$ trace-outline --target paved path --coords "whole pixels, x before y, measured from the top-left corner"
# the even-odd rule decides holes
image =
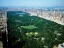
[[[0,42],[0,48],[3,48],[3,45],[1,41]]]

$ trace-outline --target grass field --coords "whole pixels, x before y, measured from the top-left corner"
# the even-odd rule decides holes
[[[34,26],[34,25],[31,25],[27,26],[20,26],[26,29],[32,29],[39,28]]]

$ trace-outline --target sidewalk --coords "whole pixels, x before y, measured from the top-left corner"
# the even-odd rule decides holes
[[[1,41],[0,42],[0,48],[3,48],[3,45]]]

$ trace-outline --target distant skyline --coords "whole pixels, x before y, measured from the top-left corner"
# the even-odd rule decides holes
[[[4,6],[2,7],[7,6],[39,6],[46,7],[59,6],[64,6],[64,0],[0,0],[0,7]]]

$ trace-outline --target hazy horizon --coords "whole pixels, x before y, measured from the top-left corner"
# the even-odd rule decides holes
[[[34,6],[35,7],[39,6],[44,7],[49,7],[60,6],[64,6],[64,0],[0,0],[0,7],[4,7],[8,6],[6,7],[15,6],[25,6],[29,7]]]

